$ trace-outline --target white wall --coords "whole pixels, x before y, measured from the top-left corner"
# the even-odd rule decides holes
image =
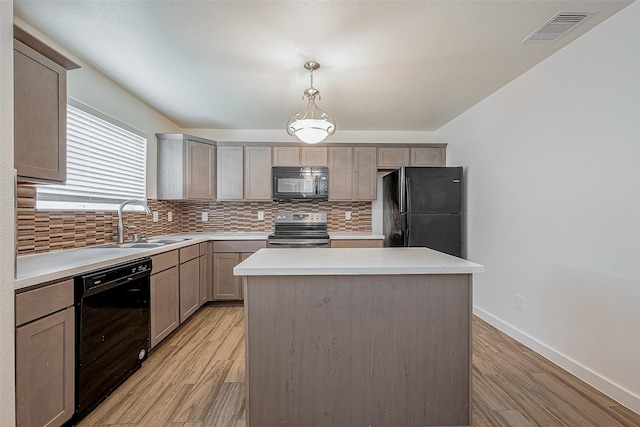
[[[81,68],[67,72],[68,96],[77,100],[144,133],[147,137],[148,142],[147,157],[147,198],[155,198],[157,194],[157,141],[154,133],[178,133],[183,131],[178,126],[113,82],[33,27],[18,18],[14,18],[15,23],[31,34],[79,64]]]
[[[447,156],[449,165],[466,165],[468,192],[468,258],[486,266],[486,273],[475,276],[474,301],[476,313],[599,388],[622,403],[640,413],[640,44],[640,2],[637,1],[440,129],[436,139],[449,143]],[[516,294],[525,297],[525,311],[516,311]],[[535,49],[535,45],[523,45],[523,49]]]
[[[15,228],[14,215],[13,121],[13,3],[8,1],[0,1],[0,164],[0,325],[0,382],[0,426],[15,426],[14,355],[14,250],[14,232]]]

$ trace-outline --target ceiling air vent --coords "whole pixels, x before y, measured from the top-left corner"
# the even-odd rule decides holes
[[[559,12],[546,22],[523,41],[523,42],[555,41],[565,35],[597,12]]]

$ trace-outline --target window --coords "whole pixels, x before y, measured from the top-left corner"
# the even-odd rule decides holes
[[[136,131],[70,98],[67,108],[67,180],[65,185],[37,185],[36,208],[46,210],[115,210],[122,201],[129,199],[146,199],[146,138]]]

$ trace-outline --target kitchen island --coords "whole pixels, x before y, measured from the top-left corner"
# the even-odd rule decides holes
[[[245,276],[247,421],[248,427],[303,426],[338,426],[389,427],[458,426],[471,425],[471,304],[472,274],[484,271],[483,266],[424,248],[368,248],[364,249],[262,249],[234,268],[234,274]]]

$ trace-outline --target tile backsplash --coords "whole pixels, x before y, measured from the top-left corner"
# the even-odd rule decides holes
[[[159,221],[154,223],[150,214],[128,212],[124,214],[124,223],[135,226],[136,230],[128,230],[125,240],[132,239],[134,233],[146,237],[182,232],[271,232],[273,228],[273,217],[276,212],[292,211],[327,212],[329,231],[347,231],[366,232],[372,230],[370,202],[321,202],[317,201],[257,202],[238,201],[198,202],[168,201],[149,199],[148,204],[150,211],[158,211]],[[17,212],[18,255],[20,255],[104,244],[115,241],[115,235],[117,224],[117,211],[35,211],[35,186],[21,183],[18,187]],[[258,220],[258,211],[264,212],[264,220]],[[207,212],[208,220],[202,222],[202,212]],[[345,212],[351,212],[351,220],[346,220]],[[173,221],[168,221],[168,212],[172,212]]]

